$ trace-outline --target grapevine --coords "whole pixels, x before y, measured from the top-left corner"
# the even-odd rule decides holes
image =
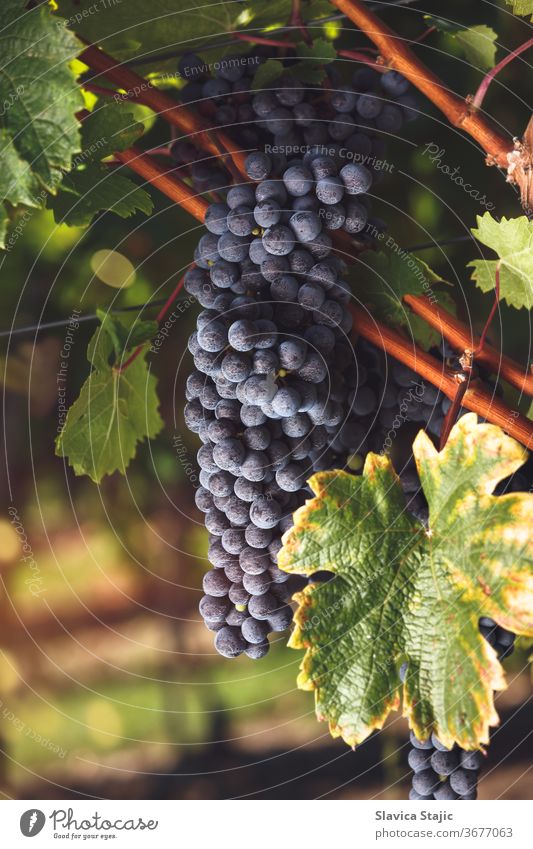
[[[185,3],[173,4],[186,37],[167,41],[146,10],[132,12],[128,39],[117,36],[120,11],[110,5],[105,14],[84,16],[71,0],[42,5],[9,0],[6,25],[21,44],[40,26],[50,50],[35,49],[50,81],[50,98],[41,81],[28,93],[20,58],[7,47],[1,137],[5,171],[0,238],[8,254],[15,248],[27,211],[48,210],[57,224],[86,229],[112,217],[150,216],[161,202],[190,220],[190,242],[167,278],[173,283],[138,305],[100,307],[79,320],[98,324],[87,348],[88,375],[57,429],[54,459],[105,488],[108,476],[128,473],[143,442],[157,445],[166,423],[165,381],[152,371],[159,350],[170,351],[169,330],[181,302],[195,307],[194,331],[171,338],[187,368],[182,397],[184,441],[195,440],[194,511],[207,554],[198,611],[222,667],[231,658],[237,669],[288,646],[302,651],[298,687],[314,691],[317,717],[355,749],[400,707],[410,726],[406,747],[411,801],[475,800],[497,714],[493,694],[506,687],[503,664],[523,638],[533,638],[530,449],[533,444],[533,374],[526,350],[521,357],[501,332],[510,312],[533,309],[532,123],[508,128],[492,102],[499,80],[529,54],[531,38],[496,59],[496,36],[416,12],[417,32],[395,31],[387,4],[332,0],[332,20],[319,0],[286,3],[284,26],[265,4],[220,4],[195,32]],[[391,197],[389,185],[400,149],[408,150],[431,108],[439,112],[433,125],[449,127],[493,168],[482,172],[500,201],[469,220],[468,265],[453,280],[401,245],[421,240],[413,220],[399,222],[404,198]],[[431,61],[430,43],[452,44],[482,72],[475,92],[457,91]],[[8,329],[0,335],[10,337],[60,327],[61,321]],[[461,238],[445,236],[424,247],[455,250]],[[428,172],[425,161],[412,180],[423,194]]]

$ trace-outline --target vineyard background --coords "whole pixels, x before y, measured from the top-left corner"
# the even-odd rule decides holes
[[[86,478],[77,479],[52,452],[58,425],[58,386],[66,385],[67,402],[74,400],[88,371],[85,353],[95,322],[84,322],[70,334],[66,327],[12,337],[4,379],[6,452],[14,503],[20,523],[18,536],[8,508],[9,478],[2,464],[1,487],[7,498],[0,519],[0,791],[7,797],[30,798],[89,796],[113,798],[405,798],[408,781],[406,721],[396,718],[353,753],[316,723],[310,698],[294,688],[299,656],[284,647],[284,634],[260,665],[241,659],[231,664],[221,662],[197,613],[207,540],[187,469],[195,464],[195,438],[184,427],[181,415],[189,358],[184,341],[194,327],[195,307],[183,310],[151,364],[163,387],[161,411],[167,427],[153,444],[143,444],[126,477],[112,476],[96,487]],[[123,221],[106,213],[86,232],[54,226],[51,213],[30,213],[1,262],[0,312],[2,329],[63,320],[76,309],[85,315],[106,304],[123,307],[145,302],[156,288],[190,261],[200,226],[153,191],[155,214]],[[384,175],[388,204],[375,203],[399,245],[409,246],[468,234],[470,224],[486,210],[451,181],[423,151],[429,143],[443,150],[442,162],[459,169],[506,216],[516,215],[517,198],[495,169],[487,169],[475,146],[443,122],[434,109],[421,100],[422,116],[388,149],[387,158],[395,167]],[[493,735],[487,766],[480,778],[479,798],[533,798],[533,773],[528,763],[531,691],[525,648],[520,648],[505,664],[511,686],[495,700],[502,726]],[[531,113],[531,91],[518,59],[492,87],[484,105],[489,111],[496,101],[502,125],[521,133]],[[420,254],[445,277],[461,283],[461,315],[486,316],[489,297],[481,294],[461,271],[474,254],[471,240]],[[471,22],[493,25],[506,49],[520,44],[530,36],[528,24],[496,7],[471,5]],[[457,92],[475,91],[481,76],[463,60],[429,47],[420,53]],[[136,266],[135,282],[119,292],[92,275],[96,251],[112,248]],[[530,341],[529,314],[501,306],[507,337],[501,340],[507,354],[526,362]],[[405,8],[388,12],[388,20],[406,35],[420,33],[418,19]],[[417,427],[406,424],[394,445],[400,457]],[[468,24],[464,3],[447,3],[446,15]],[[58,383],[60,352],[66,343],[70,345],[66,381]],[[147,137],[152,146],[168,141],[160,124]],[[33,560],[21,561],[21,534],[28,542]],[[123,271],[115,266],[108,281],[116,285]],[[427,11],[438,14],[440,3],[426,3]],[[3,366],[8,339],[0,337]]]

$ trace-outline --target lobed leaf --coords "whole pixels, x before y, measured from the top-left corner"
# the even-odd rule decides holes
[[[65,223],[71,226],[86,226],[90,224],[95,215],[101,211],[111,211],[123,218],[128,218],[138,210],[148,215],[152,212],[153,204],[151,197],[144,189],[139,187],[129,178],[110,171],[99,164],[90,164],[86,167],[73,171],[65,176],[61,189],[57,196],[49,200],[48,206],[53,209],[55,219],[57,223]]]
[[[477,69],[486,71],[494,67],[496,58],[496,41],[498,34],[490,27],[484,24],[467,27],[458,25],[431,15],[425,15],[424,19],[429,25],[433,25],[449,39],[452,43],[456,44],[461,54]]]
[[[435,285],[442,280],[423,260],[401,249],[390,249],[386,248],[378,252],[367,252],[356,267],[354,274],[354,285],[360,293],[364,293],[365,301],[375,315],[390,324],[405,328],[417,343],[427,350],[440,344],[442,336],[422,319],[414,314],[403,304],[402,299],[407,294],[426,296],[455,314],[455,304],[446,291],[434,290]]]
[[[513,307],[533,309],[533,288],[531,282],[533,278],[533,222],[525,216],[513,219],[502,218],[498,223],[488,211],[482,216],[477,217],[478,228],[470,230],[476,238],[498,254],[499,260],[478,259],[469,263],[468,267],[473,268],[472,278],[483,292],[494,291],[495,284],[496,266],[500,265],[500,297]]]
[[[531,16],[531,20],[533,21],[533,0],[504,0],[508,5],[512,6],[512,10],[515,15],[524,16]]]
[[[79,44],[60,19],[52,17],[47,3],[27,11],[25,0],[5,0],[2,4],[2,60],[0,66],[0,102],[3,106],[0,121],[0,155],[2,159],[2,173],[0,179],[0,200],[15,207],[21,204],[32,207],[45,207],[47,192],[55,192],[63,176],[63,169],[70,169],[72,156],[80,150],[79,129],[75,114],[81,107],[83,102],[69,63],[79,53]],[[4,211],[2,228],[5,239],[6,215]],[[3,238],[0,245],[6,246]]]
[[[88,358],[93,367],[89,376],[83,385],[78,398],[69,409],[64,425],[56,441],[56,455],[67,458],[76,475],[87,475],[96,482],[118,470],[123,474],[136,453],[138,443],[147,438],[154,438],[164,425],[158,411],[158,402],[155,377],[149,373],[144,354],[139,356],[122,372],[114,365],[123,361],[121,346],[128,348],[146,339],[153,328],[153,322],[143,322],[137,331],[128,332],[118,319],[109,317],[108,322],[96,330],[89,345]]]
[[[475,414],[467,414],[455,425],[444,450],[439,453],[423,431],[415,439],[414,450],[423,490],[429,504],[429,522],[427,530],[406,511],[404,493],[388,457],[368,454],[362,477],[337,471],[318,473],[309,480],[315,496],[296,512],[294,528],[285,535],[278,562],[287,571],[309,575],[319,570],[330,570],[336,577],[327,583],[311,584],[295,597],[299,605],[289,646],[306,649],[298,681],[299,687],[315,691],[317,716],[329,722],[331,733],[354,746],[382,726],[390,711],[398,708],[403,692],[403,710],[418,737],[425,738],[434,730],[446,746],[455,742],[470,750],[488,742],[489,726],[497,723],[493,692],[506,686],[496,653],[479,632],[478,619],[485,615],[518,634],[533,635],[533,496],[525,492],[493,497],[494,486],[521,466],[527,457],[524,449],[494,425],[478,424]],[[402,686],[397,669],[407,659],[408,673]]]

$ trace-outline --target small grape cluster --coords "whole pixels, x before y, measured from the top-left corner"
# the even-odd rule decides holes
[[[320,209],[360,193],[370,186],[371,178],[365,166],[349,165],[338,171],[332,159],[312,153],[291,162],[276,176],[277,163],[258,151],[246,159],[247,174],[257,185],[233,185],[223,202],[212,203],[205,216],[206,232],[195,250],[195,266],[186,273],[185,288],[203,307],[189,342],[196,370],[187,379],[185,422],[204,442],[198,453],[201,486],[196,492],[196,504],[205,514],[205,523],[210,535],[209,556],[213,569],[204,576],[204,593],[199,608],[208,628],[216,632],[215,648],[227,658],[244,653],[256,659],[268,652],[268,632],[285,630],[293,619],[288,600],[306,581],[281,571],[276,565],[282,535],[292,524],[292,515],[310,492],[305,482],[314,471],[332,467],[331,443],[346,451],[348,440],[338,437],[357,383],[357,366],[349,339],[352,321],[347,305],[351,294],[342,276],[344,265],[332,252],[332,239],[324,229]]]
[[[251,85],[258,64],[276,53],[268,47],[262,47],[251,57],[226,56],[220,63],[215,77],[210,77],[202,60],[194,54],[186,54],[180,59],[179,72],[183,78],[192,80],[179,92],[183,102],[193,103],[213,129],[223,129],[242,150],[275,150],[280,169],[285,167],[292,151],[302,153],[306,150],[320,151],[340,163],[364,164],[379,177],[384,151],[384,136],[399,133],[405,120],[412,120],[417,115],[417,103],[407,80],[394,70],[380,73],[366,66],[353,72],[351,85],[344,81],[335,66],[327,65],[327,78],[322,85],[313,86],[300,83],[288,67],[284,74],[267,89],[253,91]],[[197,148],[190,142],[178,139],[170,148],[177,168],[188,169],[197,192],[217,190],[227,185],[228,176],[220,165],[207,158],[199,161]],[[342,227],[352,233],[360,232],[358,207],[353,223],[350,210],[338,206],[330,212],[326,227],[331,230]]]
[[[409,793],[409,799],[422,801],[435,800],[443,801],[456,800],[473,800],[477,798],[477,788],[478,774],[483,762],[483,754],[479,751],[466,751],[455,745],[450,749],[444,746],[434,733],[427,741],[421,741],[411,732],[410,736],[411,748],[408,755],[408,762],[413,772],[412,787]]]

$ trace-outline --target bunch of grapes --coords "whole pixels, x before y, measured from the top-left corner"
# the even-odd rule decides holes
[[[357,382],[357,365],[349,338],[352,322],[347,306],[351,295],[342,274],[345,264],[332,253],[332,240],[324,226],[323,209],[335,209],[342,201],[346,208],[370,187],[372,177],[364,166],[349,164],[338,170],[333,160],[311,152],[282,166],[263,153],[250,153],[245,165],[252,184],[232,186],[225,199],[210,206],[204,219],[208,232],[202,236],[195,252],[195,266],[186,273],[185,288],[203,307],[189,343],[196,370],[188,377],[185,422],[204,442],[198,453],[201,486],[196,493],[196,505],[203,511],[210,536],[209,557],[213,569],[206,574],[200,611],[208,627],[215,632],[215,646],[222,655],[233,658],[244,652],[255,659],[268,652],[268,633],[285,630],[293,619],[288,600],[306,580],[290,577],[276,566],[282,535],[292,524],[292,515],[309,493],[306,481],[314,471],[332,467],[331,445],[345,449],[354,442],[343,429]]]
[[[344,81],[333,64],[326,67],[327,76],[323,84],[312,86],[299,82],[288,67],[284,74],[267,89],[256,91],[251,90],[253,75],[257,72],[258,63],[275,54],[272,49],[260,47],[253,56],[227,56],[219,62],[215,77],[211,77],[205,64],[195,54],[186,54],[180,59],[179,72],[184,79],[191,80],[180,92],[183,102],[193,103],[213,129],[223,129],[242,150],[260,149],[275,153],[281,168],[294,155],[313,149],[330,157],[338,164],[355,163],[366,165],[376,177],[380,177],[384,151],[383,135],[398,135],[405,120],[412,120],[417,115],[417,104],[407,80],[395,71],[378,72],[366,66],[353,72],[351,84]],[[189,170],[195,189],[200,192],[220,189],[228,184],[228,176],[220,166],[209,158],[199,161],[196,147],[190,142],[179,140],[172,145],[171,152],[178,167]],[[338,210],[332,211],[329,229],[340,227]]]
[[[331,65],[324,84],[314,87],[300,83],[288,69],[269,90],[252,91],[256,63],[227,55],[212,78],[200,58],[190,53],[180,61],[180,73],[191,81],[181,92],[184,102],[194,102],[213,127],[223,128],[242,150],[253,150],[245,165],[250,182],[227,189],[230,177],[218,163],[197,160],[197,150],[190,142],[178,140],[170,148],[177,167],[186,171],[198,192],[223,192],[224,199],[210,205],[205,221],[208,232],[201,238],[184,285],[203,307],[189,345],[196,369],[187,380],[186,423],[204,443],[198,453],[201,486],[196,493],[196,504],[205,515],[212,568],[204,577],[200,611],[208,628],[215,632],[215,647],[223,656],[261,658],[269,649],[268,634],[288,629],[292,621],[291,597],[307,583],[305,578],[283,572],[276,566],[283,533],[292,526],[294,512],[311,492],[306,482],[314,471],[341,467],[359,473],[366,451],[391,451],[390,441],[405,421],[416,422],[438,439],[451,401],[403,364],[388,361],[381,351],[363,340],[350,344],[349,288],[343,279],[344,263],[331,252],[336,230],[347,232],[363,248],[384,225],[369,218],[368,192],[380,173],[384,134],[396,134],[416,115],[417,105],[406,80],[395,71],[357,70],[347,85]],[[482,753],[444,746],[435,734],[422,743],[412,732],[408,762],[414,774],[409,799],[424,800],[475,799]],[[412,456],[399,475],[410,513],[427,526],[428,509]],[[478,628],[502,659],[513,651],[514,635],[482,616]],[[437,354],[448,369],[455,354],[444,344]],[[331,580],[331,573],[315,573],[309,582]],[[263,62],[270,52],[262,47],[255,56]],[[402,682],[409,671],[405,663],[400,671]]]

